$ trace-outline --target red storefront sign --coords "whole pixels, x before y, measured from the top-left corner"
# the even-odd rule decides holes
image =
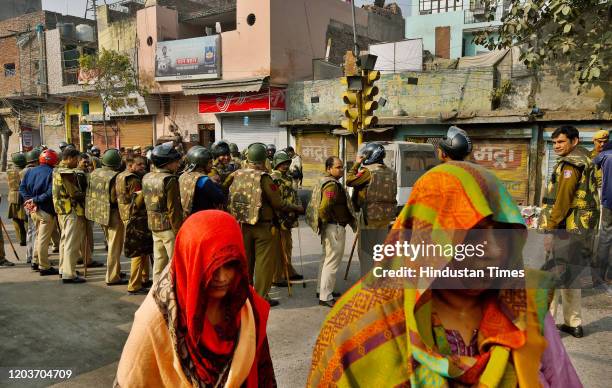
[[[286,90],[279,88],[269,88],[256,92],[248,92],[232,93],[209,95],[201,95],[199,98],[199,113],[218,113],[241,112],[258,111],[281,110],[286,110],[286,105],[285,100]]]

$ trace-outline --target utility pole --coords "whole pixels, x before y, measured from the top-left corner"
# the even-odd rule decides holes
[[[352,15],[353,33],[354,53],[353,53],[356,58],[359,58],[359,47],[357,41],[356,22],[355,7],[354,0],[350,0],[351,4]]]
[[[90,13],[95,23],[94,26],[94,34],[96,42],[98,42],[97,16],[97,0],[87,0],[87,3],[84,18],[88,18],[87,17]],[[107,5],[107,4],[106,0],[103,0],[105,5]]]

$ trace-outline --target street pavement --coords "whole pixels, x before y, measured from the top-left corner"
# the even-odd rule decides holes
[[[25,247],[15,246],[22,262],[17,261],[5,236],[5,248],[8,259],[18,263],[14,268],[0,267],[0,387],[41,387],[53,385],[59,387],[107,387],[112,385],[122,349],[131,327],[133,315],[145,296],[127,296],[126,286],[107,287],[104,282],[105,268],[88,269],[87,284],[77,285],[62,285],[57,276],[41,277],[25,264]],[[302,220],[299,232],[294,230],[293,264],[298,271],[305,274],[305,286],[297,284],[292,288],[293,296],[289,297],[286,288],[273,288],[271,296],[280,301],[280,305],[271,310],[267,331],[277,380],[279,387],[300,387],[305,385],[310,365],[311,352],[322,322],[329,309],[318,305],[315,296],[316,278],[321,249],[320,241]],[[612,297],[599,293],[585,292],[583,303],[585,337],[579,340],[562,334],[563,341],[585,387],[609,387],[612,361]],[[9,379],[9,369],[70,369],[72,378],[64,380],[36,379]],[[339,271],[337,290],[343,292],[358,279],[358,261],[355,256],[348,280],[344,282],[343,278],[354,234],[348,232],[345,256]],[[106,257],[101,229],[96,227],[94,260],[104,262]],[[6,219],[7,205],[4,199],[0,205],[0,213],[12,240],[16,241],[12,224]],[[5,199],[7,190],[4,174],[0,174],[0,192]],[[122,271],[130,272],[127,258],[122,258]],[[51,259],[56,262],[58,255],[52,254]]]

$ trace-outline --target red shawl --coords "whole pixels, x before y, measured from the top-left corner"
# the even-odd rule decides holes
[[[182,226],[177,236],[170,271],[177,306],[176,333],[185,333],[184,340],[190,359],[183,368],[188,376],[195,372],[198,381],[208,384],[215,383],[220,372],[219,366],[231,360],[231,354],[219,354],[215,352],[227,348],[228,341],[235,345],[240,324],[239,313],[247,298],[250,300],[256,320],[257,348],[254,362],[246,382],[248,387],[267,386],[274,385],[274,376],[266,336],[266,324],[270,306],[249,286],[247,264],[240,226],[232,216],[225,212],[216,210],[206,210],[194,214],[188,218]],[[212,279],[214,271],[225,264],[233,261],[238,261],[236,278],[232,289],[227,293],[222,304],[226,309],[221,340],[210,323],[205,325],[205,314],[207,303],[206,289]]]

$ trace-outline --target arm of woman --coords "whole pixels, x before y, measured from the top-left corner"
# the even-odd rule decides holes
[[[541,378],[548,383],[549,387],[573,387],[571,388],[583,387],[577,374],[565,349],[551,315],[547,314],[544,327],[544,336],[547,342],[547,346],[543,354],[540,370]]]

